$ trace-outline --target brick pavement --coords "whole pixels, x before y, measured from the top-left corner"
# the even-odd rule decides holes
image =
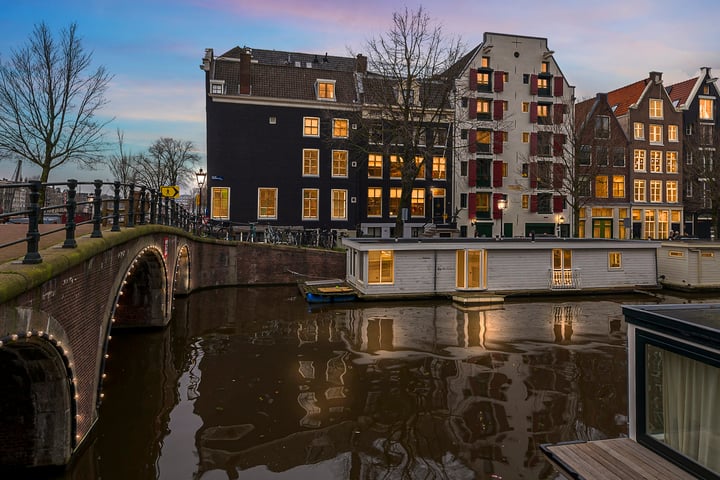
[[[40,251],[55,245],[61,244],[65,241],[66,233],[63,224],[41,224],[38,228],[41,234],[39,248]],[[28,224],[17,224],[5,223],[0,225],[0,245],[19,239],[26,238]],[[22,260],[27,251],[27,242],[22,242],[11,246],[0,247],[0,265],[11,261]],[[90,234],[93,229],[93,224],[83,224],[76,227],[76,238]],[[111,227],[103,227],[103,230],[109,229]],[[52,233],[46,233],[55,230],[60,230]]]

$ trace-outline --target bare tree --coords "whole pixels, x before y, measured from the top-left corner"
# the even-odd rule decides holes
[[[454,85],[454,79],[451,68],[460,58],[462,47],[460,40],[446,37],[440,25],[433,25],[424,8],[420,7],[415,11],[394,12],[392,28],[382,36],[369,40],[366,45],[367,53],[367,70],[362,79],[363,102],[362,123],[365,143],[370,142],[374,151],[381,147],[384,154],[398,155],[402,186],[400,203],[396,220],[395,237],[402,236],[404,222],[401,212],[410,210],[413,187],[418,174],[429,163],[433,153],[433,142],[426,141],[426,132],[448,128],[452,114],[449,97]]]
[[[92,169],[103,146],[103,129],[111,120],[99,120],[96,116],[100,109],[107,104],[105,95],[111,77],[103,65],[91,71],[92,54],[85,51],[77,34],[77,25],[73,23],[56,38],[44,22],[36,26],[25,45],[11,53],[9,60],[0,65],[0,151],[25,159],[41,168],[40,181],[46,183],[52,170],[68,162],[76,162]],[[44,205],[44,194],[40,201]]]
[[[106,158],[106,163],[114,179],[124,184],[121,188],[123,197],[127,198],[128,190],[127,184],[134,183],[137,174],[138,162],[138,157],[125,150],[124,145],[124,133],[119,129],[116,130],[118,145],[118,152],[110,155]]]
[[[194,144],[190,141],[180,140],[164,137],[157,140],[149,147],[147,156],[143,155],[139,156],[136,171],[136,180],[157,191],[163,186],[186,185],[191,185],[194,178],[195,168],[201,158],[195,151]]]

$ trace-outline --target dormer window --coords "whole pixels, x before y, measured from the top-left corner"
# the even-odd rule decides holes
[[[225,81],[223,80],[210,80],[210,93],[214,95],[220,95],[225,94]]]
[[[318,100],[334,101],[336,100],[335,93],[335,80],[326,80],[318,79],[315,86],[316,92],[316,96]]]

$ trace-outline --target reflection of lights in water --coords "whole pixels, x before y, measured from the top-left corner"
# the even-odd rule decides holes
[[[313,361],[303,360],[299,360],[299,366],[298,370],[301,376],[306,379],[315,379],[315,371]]]
[[[201,349],[198,342],[196,342],[191,345],[191,349],[189,354],[190,358],[188,373],[189,382],[187,388],[187,399],[192,401],[197,399],[200,395],[198,391],[198,387],[200,382],[200,377],[195,374],[198,362],[201,357],[199,353]]]
[[[306,415],[300,420],[299,424],[304,427],[313,428],[321,427],[321,421],[317,416],[321,413],[321,409],[316,404],[317,400],[314,392],[301,392],[298,396],[298,404],[306,411]]]

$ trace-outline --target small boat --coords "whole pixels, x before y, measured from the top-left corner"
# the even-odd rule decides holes
[[[353,301],[357,299],[357,295],[354,289],[346,284],[343,280],[337,279],[325,279],[327,280],[303,281],[298,284],[300,291],[304,296],[308,303],[322,303],[345,302]]]

